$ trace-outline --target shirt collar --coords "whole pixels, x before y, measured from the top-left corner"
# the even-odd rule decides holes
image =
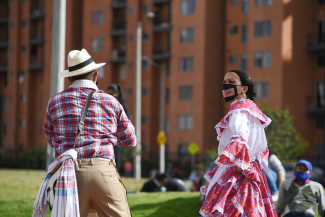
[[[77,80],[72,83],[69,87],[70,88],[89,88],[97,90],[99,90],[96,84],[91,81],[92,80],[80,79],[82,80]]]

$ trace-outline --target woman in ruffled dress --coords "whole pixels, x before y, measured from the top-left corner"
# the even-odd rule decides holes
[[[268,148],[264,128],[271,123],[271,119],[264,115],[254,102],[255,95],[253,82],[249,75],[242,71],[237,70],[233,70],[225,74],[222,91],[225,101],[224,105],[229,107],[228,113],[224,117],[216,126],[219,144],[218,150],[219,156],[216,162],[217,166],[211,171],[204,176],[209,181],[209,185],[201,187],[201,193],[207,196],[200,210],[201,215],[207,217],[225,216],[234,217],[277,216],[275,208],[265,176],[263,172],[264,167],[267,171],[268,155]]]

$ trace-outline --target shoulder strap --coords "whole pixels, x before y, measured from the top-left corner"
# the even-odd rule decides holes
[[[84,109],[82,114],[81,119],[79,123],[78,131],[76,136],[73,148],[74,149],[78,140],[79,136],[81,133],[83,129],[84,125],[84,121],[87,114],[88,109],[90,104],[91,99],[96,90],[91,90],[91,91],[88,96]]]

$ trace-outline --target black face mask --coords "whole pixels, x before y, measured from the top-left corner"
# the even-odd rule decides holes
[[[226,90],[233,89],[231,90],[233,93],[233,95],[226,97],[224,97],[224,98],[226,102],[232,101],[234,99],[239,95],[237,92],[237,86],[243,86],[241,85],[225,84],[223,84],[223,86],[222,90]],[[224,94],[222,95],[224,96]]]

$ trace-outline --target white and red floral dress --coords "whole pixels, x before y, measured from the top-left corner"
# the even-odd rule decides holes
[[[241,99],[233,102],[226,116],[215,126],[218,134],[219,146],[218,148],[219,156],[216,162],[217,166],[204,177],[209,181],[209,185],[201,187],[201,193],[207,196],[200,210],[201,215],[207,217],[227,216],[230,217],[248,217],[263,216],[272,217],[277,215],[268,185],[264,174],[262,168],[267,170],[268,156],[269,153],[264,128],[271,123],[271,119],[264,115],[254,102],[248,99]]]

